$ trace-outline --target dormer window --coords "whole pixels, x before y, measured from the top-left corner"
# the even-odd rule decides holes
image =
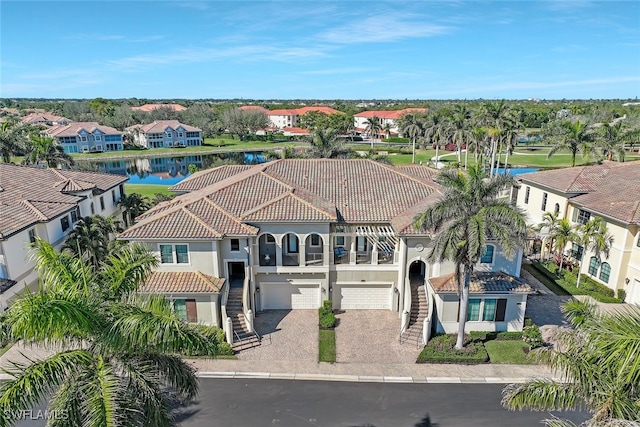
[[[79,137],[80,142],[87,142],[87,136],[83,134],[80,134]]]

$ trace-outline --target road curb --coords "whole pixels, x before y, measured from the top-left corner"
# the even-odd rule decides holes
[[[257,372],[241,372],[229,371],[227,372],[211,371],[196,372],[197,377],[202,378],[237,379],[267,379],[321,381],[349,382],[404,383],[437,384],[497,384],[520,383],[526,382],[530,378],[510,377],[432,377],[388,376],[370,376],[306,373],[279,373]]]

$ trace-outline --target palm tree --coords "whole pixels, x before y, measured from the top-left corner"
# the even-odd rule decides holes
[[[487,151],[488,153],[487,138],[487,129],[484,127],[479,127],[477,126],[471,129],[471,137],[470,142],[467,147],[466,157],[470,149],[473,149],[476,166],[477,168],[482,164],[484,169],[484,152]],[[468,163],[467,158],[465,158],[465,165],[469,164]]]
[[[553,132],[551,136],[551,140],[554,144],[551,148],[547,156],[548,159],[560,150],[565,149],[569,150],[572,156],[571,167],[574,167],[577,153],[581,152],[583,156],[588,158],[592,151],[591,143],[595,140],[595,135],[588,123],[579,120],[575,122],[564,120],[556,127],[552,127]]]
[[[106,218],[99,215],[85,217],[79,220],[74,227],[63,246],[63,250],[67,250],[74,255],[90,261],[92,266],[97,269],[102,261],[117,245],[113,239],[116,233],[122,231],[120,224],[111,217]]]
[[[62,166],[69,168],[75,164],[75,163],[71,155],[65,152],[62,146],[57,143],[54,138],[37,136],[31,136],[28,141],[27,155],[26,155],[22,163],[36,165],[42,162],[46,162],[47,166],[51,168],[55,168]]]
[[[472,136],[471,125],[471,112],[464,104],[456,104],[448,120],[451,127],[451,138],[457,147],[457,151],[458,163],[461,163],[461,154],[462,146],[466,143],[467,145]],[[466,162],[465,164],[465,170],[467,167]]]
[[[511,176],[501,175],[488,179],[479,167],[470,167],[466,173],[455,170],[443,170],[437,177],[437,182],[442,186],[443,197],[416,219],[416,226],[433,233],[433,248],[429,254],[430,261],[442,262],[446,260],[455,262],[455,274],[460,297],[459,326],[456,348],[463,348],[469,296],[470,279],[476,265],[486,250],[487,243],[490,239],[497,241],[508,256],[513,256],[518,248],[522,248],[527,235],[527,226],[523,214],[510,205],[507,200],[498,198],[499,192],[514,185]]]
[[[348,151],[343,148],[343,141],[337,137],[337,132],[333,129],[327,129],[315,128],[309,141],[311,145],[311,149],[309,150],[308,155],[313,158],[334,158],[340,155],[340,154],[347,155]]]
[[[422,123],[415,115],[411,114],[405,114],[400,121],[400,130],[402,134],[408,136],[412,141],[412,163],[416,164],[415,163],[416,143],[417,138],[423,133]]]
[[[150,207],[149,203],[147,198],[137,193],[133,193],[129,195],[123,194],[117,204],[123,209],[123,218],[125,222],[125,226],[128,226],[133,223],[136,217],[147,211]]]
[[[385,135],[387,139],[391,137],[391,133],[392,127],[391,123],[387,122],[382,126],[382,128],[385,133]]]
[[[0,155],[5,163],[11,163],[11,157],[24,153],[27,143],[30,130],[28,126],[14,120],[6,120],[0,126]]]
[[[18,300],[7,311],[5,320],[12,339],[42,346],[53,351],[53,355],[24,364],[14,363],[8,372],[13,377],[0,386],[0,426],[12,425],[22,412],[49,398],[49,411],[65,415],[64,420],[58,420],[52,424],[70,426],[90,425],[97,426],[171,426],[175,423],[170,414],[172,398],[191,400],[197,395],[198,384],[194,368],[180,358],[177,354],[189,352],[212,356],[219,352],[220,345],[208,328],[198,325],[191,325],[177,317],[168,300],[161,296],[142,297],[135,292],[159,260],[140,246],[125,246],[104,260],[97,272],[82,259],[65,252],[59,253],[48,243],[39,240],[36,257],[41,283],[39,290]]]
[[[380,118],[376,116],[373,116],[365,121],[365,128],[367,132],[371,138],[371,150],[375,149],[374,148],[374,138],[379,135],[379,134],[382,129]]]
[[[600,217],[597,216],[587,221],[584,225],[579,225],[576,231],[577,237],[576,242],[583,247],[579,262],[579,267],[576,287],[580,286],[581,273],[586,251],[591,251],[599,260],[601,254],[608,258],[610,250],[614,240],[612,235],[608,231],[606,222]]]
[[[624,162],[625,158],[625,143],[630,142],[636,137],[640,135],[640,129],[624,129],[622,120],[612,124],[603,124],[598,130],[598,136],[596,143],[602,154],[607,160],[611,160],[615,159],[620,162]]]
[[[557,224],[550,231],[549,235],[547,236],[553,243],[551,248],[560,260],[560,269],[563,269],[563,260],[564,262],[563,251],[568,244],[577,240],[578,236],[574,227],[573,227],[568,219],[563,218],[558,220]]]
[[[593,416],[583,425],[592,426],[626,426],[637,425],[639,411],[637,406],[640,399],[640,346],[638,336],[640,329],[640,310],[625,308],[606,313],[598,313],[593,305],[575,300],[565,304],[562,308],[574,328],[565,330],[557,336],[557,344],[552,347],[544,347],[535,351],[537,358],[556,372],[559,379],[533,379],[521,384],[510,384],[503,391],[502,404],[510,410],[533,410],[548,411],[585,409]],[[544,422],[549,426],[576,426],[569,421],[554,418]]]
[[[424,136],[429,145],[434,146],[436,151],[435,156],[435,162],[436,168],[438,167],[439,157],[439,147],[443,142],[446,143],[450,135],[449,128],[446,118],[448,111],[443,109],[435,111],[428,116],[428,120],[424,126]]]
[[[544,232],[543,241],[548,240],[548,245],[545,246],[549,248],[549,252],[552,253],[554,248],[555,240],[555,235],[557,232],[560,220],[559,216],[559,212],[555,211],[553,212],[545,212],[542,217],[542,221],[539,225],[535,227],[535,231],[540,232]]]

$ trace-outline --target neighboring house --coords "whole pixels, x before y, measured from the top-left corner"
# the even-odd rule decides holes
[[[187,110],[187,108],[179,104],[146,104],[136,107],[130,107],[134,111],[150,112],[157,109],[170,109],[176,112],[181,112]]]
[[[374,117],[379,118],[381,127],[380,134],[373,137],[378,138],[385,135],[385,126],[390,124],[390,129],[391,135],[399,135],[398,120],[404,115],[410,113],[418,113],[423,114],[429,111],[425,108],[407,108],[400,110],[371,110],[362,112],[354,115],[354,124],[357,131],[363,133],[367,133],[367,121]]]
[[[33,286],[37,281],[37,275],[29,253],[32,244],[38,237],[59,248],[78,219],[95,214],[110,216],[120,213],[117,203],[123,193],[123,184],[128,178],[124,176],[31,167],[0,163],[0,306],[5,309],[16,294],[27,286]]]
[[[132,137],[134,143],[145,148],[165,148],[176,147],[199,146],[202,144],[201,133],[201,129],[191,126],[183,124],[176,120],[158,120],[148,124],[139,124],[128,127],[125,129]]]
[[[74,122],[64,125],[54,126],[44,131],[46,135],[54,138],[58,141],[66,153],[82,153],[112,151],[123,151],[123,142],[122,133],[116,129],[108,126],[102,125],[96,122]]]
[[[226,301],[241,301],[243,313],[250,324],[251,313],[274,309],[317,309],[326,298],[332,300],[335,309],[384,309],[398,312],[400,330],[410,311],[418,288],[426,293],[430,311],[426,318],[440,319],[441,325],[457,313],[457,306],[434,304],[439,299],[452,299],[449,290],[433,287],[427,281],[453,273],[452,263],[432,264],[427,261],[430,241],[428,234],[414,227],[414,218],[440,197],[439,187],[433,180],[434,170],[418,165],[395,167],[366,160],[311,160],[287,159],[253,166],[227,165],[196,173],[169,189],[181,194],[170,201],[158,205],[138,218],[136,224],[119,235],[120,239],[145,243],[162,261],[153,274],[149,287],[177,300],[181,311],[188,302],[192,319],[226,327],[225,317],[233,317]],[[505,319],[499,321],[467,322],[468,330],[521,330],[526,304],[526,291],[503,280],[480,295],[483,299],[506,298]],[[508,261],[498,245],[490,244],[486,255],[476,269],[482,272],[502,271],[519,277],[521,257]],[[200,290],[185,298],[185,284],[173,286],[170,279],[177,273],[189,273],[189,285]],[[496,302],[496,311],[503,306]]]
[[[240,107],[241,110],[254,110],[264,112],[268,117],[272,126],[277,129],[283,130],[291,135],[301,134],[297,130],[300,117],[308,112],[315,111],[324,113],[328,115],[335,114],[343,114],[343,113],[330,107],[322,106],[311,106],[294,109],[287,109],[269,110],[261,106],[250,105]]]
[[[600,216],[606,221],[608,230],[615,238],[608,259],[603,256],[599,260],[590,252],[584,254],[584,262],[581,272],[606,285],[615,291],[619,289],[625,290],[627,302],[640,304],[640,162],[627,162],[623,163],[605,162],[601,165],[568,168],[524,174],[517,177],[518,185],[512,189],[512,201],[520,208],[526,211],[529,223],[533,225],[541,224],[543,213],[557,211],[560,217],[569,219],[573,225],[583,224],[595,216]],[[577,259],[584,249],[576,244],[566,248],[565,254]]]
[[[60,125],[66,125],[70,123],[70,120],[63,117],[54,115],[50,113],[32,113],[25,116],[20,119],[23,123],[38,126],[50,127]]]

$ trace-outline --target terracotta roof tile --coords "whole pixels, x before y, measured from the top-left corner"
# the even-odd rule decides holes
[[[425,108],[408,108],[400,110],[374,110],[364,111],[360,113],[355,114],[354,117],[365,117],[369,118],[374,116],[383,119],[391,119],[398,120],[402,115],[410,113],[425,113],[429,110]]]
[[[68,124],[55,126],[50,128],[45,131],[47,135],[54,137],[77,136],[82,129],[89,133],[93,133],[96,129],[106,135],[122,135],[122,132],[112,127],[102,125],[97,122],[73,122]]]
[[[284,193],[283,195],[251,210],[240,218],[244,221],[263,221],[268,222],[272,221],[281,222],[325,222],[336,221],[336,215],[322,210],[314,206],[308,202],[298,197],[292,193]]]
[[[150,274],[146,281],[139,290],[139,292],[146,293],[219,293],[224,284],[225,279],[206,275],[198,271],[192,272],[159,272],[157,271]]]
[[[252,165],[225,165],[210,169],[200,171],[190,176],[173,186],[169,187],[169,191],[180,192],[198,190],[242,172],[252,168]]]
[[[180,123],[178,120],[157,120],[153,122],[146,124],[139,124],[128,127],[125,130],[129,131],[135,129],[139,129],[146,134],[147,133],[163,133],[168,128],[174,131],[181,127],[186,131],[191,132],[201,132],[201,129],[196,127]]]
[[[558,191],[570,197],[571,202],[591,212],[613,218],[627,223],[640,224],[640,161],[620,163],[605,162],[601,165],[586,166],[539,172],[523,175],[518,179],[525,184],[541,185]]]
[[[133,110],[148,112],[161,108],[166,108],[171,109],[177,112],[185,111],[187,108],[179,104],[146,104],[136,107],[131,107],[132,111]]]
[[[41,222],[47,222],[62,214],[75,208],[82,199],[69,190],[80,191],[80,188],[103,192],[128,180],[126,176],[113,175],[98,173],[48,169],[8,164],[0,164],[0,239],[5,238],[21,230]]]
[[[534,289],[527,283],[521,279],[515,277],[502,272],[474,272],[471,277],[470,290],[470,294],[495,293],[508,293],[512,294],[533,293]],[[457,293],[457,286],[454,273],[447,275],[428,279],[432,286],[437,293]]]

